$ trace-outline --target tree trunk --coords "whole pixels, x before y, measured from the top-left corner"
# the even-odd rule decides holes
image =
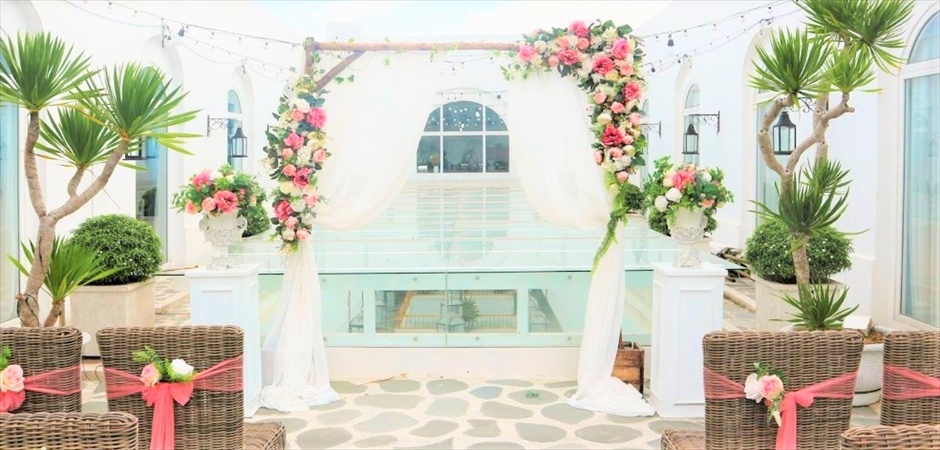
[[[39,327],[39,310],[38,299],[39,291],[44,283],[45,275],[48,269],[55,235],[55,223],[46,216],[41,218],[36,243],[36,250],[27,281],[26,289],[21,296],[19,316],[23,327]],[[24,308],[23,301],[24,299],[28,303]]]
[[[810,268],[807,250],[807,238],[798,233],[794,233],[791,238],[792,241],[797,242],[803,242],[793,252],[794,267],[798,286],[801,287],[810,287]]]
[[[50,327],[55,326],[64,312],[64,300],[59,301],[53,301],[51,309],[44,322],[43,327]]]
[[[38,111],[30,111],[26,140],[24,148],[24,169],[30,200],[34,210],[40,220],[40,225],[37,240],[37,253],[33,260],[40,264],[33,264],[30,270],[25,291],[17,296],[18,306],[18,314],[22,326],[29,327],[39,326],[39,315],[38,294],[45,277],[45,271],[48,266],[48,259],[51,252],[52,240],[47,243],[43,239],[47,229],[51,230],[54,237],[54,223],[50,224],[46,220],[46,211],[42,189],[39,179],[34,148],[39,136],[40,116]]]

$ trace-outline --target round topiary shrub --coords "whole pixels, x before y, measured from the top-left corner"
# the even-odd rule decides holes
[[[625,206],[632,212],[637,212],[642,211],[644,207],[645,197],[641,189],[635,185],[629,183],[625,188],[625,196],[624,194]]]
[[[93,217],[86,220],[74,231],[71,241],[99,254],[103,265],[106,269],[117,268],[123,269],[108,277],[90,284],[97,285],[118,285],[134,283],[150,278],[159,271],[163,261],[161,241],[151,226],[146,223],[125,215],[112,214]]]
[[[651,207],[647,219],[648,225],[650,229],[666,236],[671,236],[668,225],[667,217],[665,213]],[[707,234],[713,232],[717,227],[717,220],[711,215],[706,215],[707,223],[704,232]]]
[[[754,233],[746,242],[745,257],[755,274],[768,281],[786,284],[796,284],[796,277],[792,259],[790,233],[786,226],[778,220],[767,220],[758,226]],[[852,241],[830,226],[819,236],[809,240],[807,250],[810,265],[811,283],[827,283],[832,275],[851,268],[851,262],[849,256],[852,251]]]
[[[243,233],[243,237],[250,237],[267,231],[272,225],[269,217],[263,205],[264,198],[259,198],[259,202],[255,205],[251,206],[247,206],[239,209],[239,216],[244,217],[247,222],[247,227]]]

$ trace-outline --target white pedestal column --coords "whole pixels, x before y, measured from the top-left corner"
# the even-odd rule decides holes
[[[653,304],[651,380],[649,400],[661,417],[668,418],[704,417],[703,356],[703,338],[707,333],[722,329],[723,315],[723,293],[726,270],[713,264],[703,263],[700,268],[674,268],[671,263],[652,263],[654,275],[653,282]]]
[[[211,270],[201,268],[190,271],[185,275],[189,282],[191,317],[191,325],[232,325],[240,327],[244,332],[244,413],[247,418],[253,416],[260,406],[261,376],[261,358],[258,264],[250,264],[224,270]]]

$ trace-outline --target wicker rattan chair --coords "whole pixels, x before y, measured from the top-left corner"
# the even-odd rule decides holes
[[[55,388],[68,389],[81,385],[81,358],[82,336],[80,331],[72,327],[24,328],[0,328],[0,348],[8,345],[12,353],[9,363],[21,365],[26,377],[64,368],[75,367],[74,375],[69,378],[60,378],[61,382],[54,385]],[[81,412],[81,393],[66,395],[57,395],[34,392],[28,392],[23,403],[14,413],[32,413]]]
[[[238,327],[220,326],[186,326],[180,327],[137,328],[107,328],[96,333],[103,364],[107,368],[132,373],[141,372],[141,364],[132,360],[132,353],[147,346],[154,348],[163,358],[183,359],[198,371],[202,371],[221,362],[243,354],[243,333]],[[273,450],[286,448],[286,431],[281,423],[244,423],[243,392],[231,393],[195,390],[187,406],[174,405],[176,447],[188,449],[239,449],[243,448]],[[141,448],[148,448],[151,436],[153,409],[147,406],[139,394],[108,400],[109,411],[129,412],[139,419],[139,436]]]
[[[754,372],[754,362],[762,362],[782,371],[788,378],[786,389],[794,391],[810,385],[856,371],[860,362],[863,340],[857,332],[713,332],[704,337],[704,367],[743,384],[748,375]],[[768,421],[766,408],[752,400],[740,399],[706,400],[705,432],[665,430],[661,442],[662,449],[771,449],[775,447],[777,425]],[[838,447],[840,434],[849,428],[852,399],[818,398],[811,407],[800,410],[797,432],[800,447],[804,449],[829,449]]]
[[[60,413],[12,414],[0,414],[0,448],[7,450],[30,450],[41,448],[60,450],[83,450],[87,449],[108,450],[138,450],[138,425],[137,418],[129,414],[112,412],[102,414]]]
[[[884,344],[884,364],[910,369],[932,377],[940,377],[940,331],[910,331],[908,332],[892,332],[886,336]],[[940,424],[940,396],[906,400],[892,400],[884,397],[881,407],[881,425],[887,426],[929,424]],[[883,393],[898,390],[902,386],[892,386],[892,377],[885,375]]]
[[[841,450],[880,450],[884,449],[905,450],[935,449],[940,448],[940,425],[902,425],[893,427],[883,426],[861,427],[851,429],[843,433],[841,437]]]

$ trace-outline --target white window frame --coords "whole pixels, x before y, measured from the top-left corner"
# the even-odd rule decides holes
[[[226,110],[228,119],[226,122],[226,131],[225,135],[226,139],[225,150],[225,159],[227,163],[233,167],[235,167],[234,161],[237,159],[243,160],[247,158],[232,158],[230,149],[231,141],[231,137],[229,134],[228,125],[233,123],[236,130],[240,126],[244,126],[244,103],[242,100],[242,96],[237,88],[233,86],[226,90]],[[239,112],[235,112],[229,111],[229,103],[228,98],[230,93],[234,92],[236,98],[238,102],[238,106]],[[236,170],[243,170],[244,168],[242,163],[242,167],[237,167]],[[246,147],[246,153],[248,150]]]
[[[472,137],[482,136],[481,160],[482,172],[445,172],[442,165],[439,173],[429,173],[417,172],[417,149],[415,149],[413,166],[415,175],[420,180],[425,180],[458,177],[491,177],[509,175],[513,170],[511,163],[507,172],[499,171],[487,172],[486,167],[487,149],[486,145],[488,136],[506,136],[508,141],[509,132],[508,130],[509,124],[501,113],[492,105],[479,99],[463,98],[455,98],[437,104],[428,114],[436,110],[439,114],[441,131],[422,131],[421,137],[439,137],[439,155],[443,165],[444,138],[465,136]],[[482,130],[476,131],[443,131],[444,112],[442,107],[456,102],[467,102],[482,105]],[[486,130],[487,109],[497,114],[506,124],[507,131],[490,131]],[[512,151],[511,142],[508,151]]]

